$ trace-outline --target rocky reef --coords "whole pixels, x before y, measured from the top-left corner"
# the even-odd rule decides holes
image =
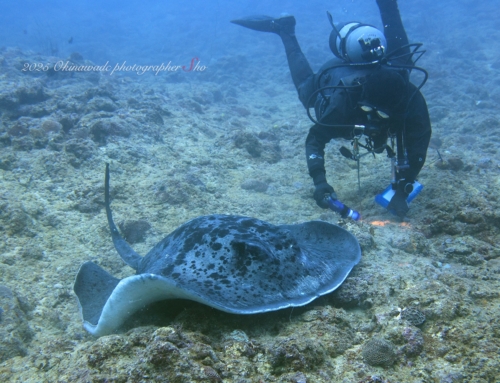
[[[497,74],[500,67],[485,60],[461,65],[463,58],[439,55],[432,44],[426,66],[433,76],[424,89],[433,120],[434,140],[419,180],[425,188],[413,202],[407,218],[401,222],[372,201],[389,183],[389,163],[384,156],[361,161],[361,188],[358,192],[355,165],[337,153],[343,142],[332,142],[325,150],[329,176],[341,201],[363,213],[359,223],[341,219],[332,212],[319,210],[312,198],[312,184],[306,170],[303,145],[310,124],[286,73],[286,63],[271,57],[265,74],[241,55],[218,58],[216,71],[163,77],[123,75],[113,77],[100,73],[22,73],[22,63],[55,59],[12,48],[0,48],[0,377],[0,381],[93,382],[377,382],[494,383],[498,381],[500,338],[500,229],[498,93],[492,76],[483,76],[480,67]],[[104,208],[103,174],[106,162],[113,164],[113,182],[111,190],[115,219],[125,237],[141,255],[179,225],[192,218],[211,213],[241,214],[280,224],[320,219],[341,225],[356,235],[364,252],[361,262],[338,290],[304,307],[251,316],[229,315],[189,301],[162,301],[135,314],[116,334],[94,339],[83,330],[72,286],[80,264],[92,260],[121,278],[133,272],[117,256],[109,235]],[[463,81],[458,84],[443,71],[443,66],[453,67]],[[433,44],[449,47],[451,36],[441,35]],[[491,84],[487,93],[478,88],[481,83]]]

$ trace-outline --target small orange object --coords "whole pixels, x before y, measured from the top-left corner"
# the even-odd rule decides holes
[[[374,226],[378,226],[382,227],[385,226],[391,222],[389,221],[373,221],[369,223]]]
[[[402,227],[407,228],[411,228],[411,224],[407,222],[402,222],[398,223],[387,220],[383,221],[374,221],[368,222],[373,226],[383,227],[392,224],[398,224]]]

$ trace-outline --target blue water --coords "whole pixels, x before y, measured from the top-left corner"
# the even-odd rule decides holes
[[[43,54],[64,57],[75,51],[98,64],[105,61],[118,62],[125,60],[140,64],[152,64],[170,60],[183,64],[195,55],[207,63],[223,55],[250,50],[258,37],[229,23],[231,19],[254,14],[278,15],[283,12],[294,14],[298,20],[297,34],[305,39],[321,41],[325,55],[329,53],[327,44],[330,27],[324,13],[329,9],[337,20],[360,20],[376,24],[379,20],[375,1],[359,0],[321,1],[252,1],[244,0],[228,2],[195,0],[191,1],[83,1],[23,1],[3,0],[0,18],[0,41],[3,46],[14,46],[39,52]],[[475,7],[476,2],[451,2],[445,6],[427,0],[406,4],[403,0],[400,5],[405,21],[414,18],[416,13],[431,19],[440,8],[444,15],[457,7],[465,8],[468,3]],[[432,24],[423,33],[432,33]],[[407,23],[409,31],[417,26]]]
[[[170,62],[174,65],[188,65],[195,56],[206,66],[214,64],[220,57],[242,53],[265,60],[267,54],[272,58],[283,54],[281,45],[277,38],[267,39],[229,23],[231,19],[254,14],[278,15],[285,11],[297,17],[297,35],[314,69],[331,57],[328,47],[328,38],[331,28],[324,13],[329,9],[337,21],[363,21],[381,27],[375,0],[303,1],[293,0],[272,2],[261,0],[256,1],[242,0],[229,2],[196,0],[190,1],[110,1],[104,2],[92,0],[83,2],[54,0],[44,1],[23,1],[3,0],[0,16],[0,39],[2,46],[19,48],[64,58],[75,52],[97,64],[132,63],[143,65],[155,65]],[[427,50],[438,50],[432,44],[438,34],[457,35],[457,46],[478,44],[476,40],[464,38],[463,24],[472,25],[466,32],[478,33],[485,23],[493,23],[495,4],[493,0],[481,2],[467,0],[439,2],[428,0],[400,1],[400,8],[411,41],[421,40],[427,43]]]

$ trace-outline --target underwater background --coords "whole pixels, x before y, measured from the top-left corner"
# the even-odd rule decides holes
[[[327,45],[331,28],[325,15],[328,9],[336,21],[360,21],[382,27],[375,0],[323,1],[215,1],[119,2],[3,1],[0,21],[0,382],[419,382],[499,382],[500,361],[500,153],[500,32],[497,25],[498,5],[495,1],[398,1],[410,42],[423,42],[426,53],[418,63],[430,73],[424,92],[434,129],[426,163],[418,178],[425,188],[412,203],[406,219],[401,223],[373,200],[390,182],[390,164],[385,155],[362,157],[359,191],[356,164],[340,155],[338,149],[349,141],[331,141],[326,150],[327,174],[340,199],[363,214],[359,223],[342,219],[333,212],[319,209],[312,198],[313,186],[306,167],[304,144],[311,123],[298,99],[279,37],[231,25],[228,20],[255,14],[293,14],[297,20],[296,36],[314,71],[333,56]],[[91,260],[121,279],[133,274],[113,248],[104,210],[104,164],[110,163],[112,174],[111,190],[114,219],[127,240],[141,256],[177,227],[194,217],[210,214],[241,214],[281,225],[320,220],[340,225],[357,236],[364,256],[340,288],[304,307],[250,316],[229,315],[190,301],[162,301],[135,314],[117,334],[96,339],[84,331],[73,287],[80,264]],[[82,64],[93,68],[83,73],[70,69]]]

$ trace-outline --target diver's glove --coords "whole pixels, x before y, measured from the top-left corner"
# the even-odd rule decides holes
[[[314,178],[315,190],[313,195],[316,202],[318,206],[324,209],[328,209],[329,206],[326,200],[329,196],[333,199],[338,199],[332,186],[327,183],[325,175],[321,174]]]
[[[402,219],[404,218],[409,209],[408,202],[407,204],[407,199],[409,195],[413,190],[413,184],[403,179],[399,180],[396,188],[395,193],[388,205],[387,209],[394,212],[396,215]]]

